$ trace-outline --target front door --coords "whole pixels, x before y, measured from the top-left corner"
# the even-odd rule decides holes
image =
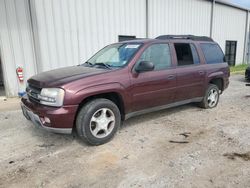
[[[145,109],[163,105],[168,104],[173,102],[175,97],[176,80],[176,76],[175,69],[172,65],[172,59],[170,51],[170,47],[169,44],[152,44],[144,50],[140,57],[137,61],[135,67],[142,61],[151,61],[154,65],[154,70],[152,71],[137,73],[135,72],[131,74],[131,81],[132,85],[131,87],[132,107],[132,111],[139,111]]]

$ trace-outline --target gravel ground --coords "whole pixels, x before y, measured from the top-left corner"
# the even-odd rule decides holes
[[[0,111],[0,187],[105,187],[195,187],[199,188],[206,187],[250,187],[250,127],[249,123],[250,101],[250,87],[246,87],[242,75],[231,76],[230,86],[221,97],[219,105],[215,109],[207,110],[201,109],[192,104],[170,109],[133,118],[126,121],[116,136],[111,142],[101,146],[95,147],[88,146],[81,142],[75,135],[61,135],[49,133],[34,127],[22,115],[20,110]],[[0,106],[7,105],[3,102],[0,102]]]

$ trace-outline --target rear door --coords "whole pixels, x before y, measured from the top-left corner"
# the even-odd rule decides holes
[[[144,72],[140,73],[136,73],[133,68],[131,76],[131,81],[132,85],[130,90],[132,99],[132,110],[135,111],[143,110],[149,108],[165,105],[173,102],[175,98],[176,80],[176,76],[175,69],[173,66],[173,60],[171,54],[171,50],[169,44],[165,43],[158,43],[156,44],[152,44],[145,49],[137,60],[134,68],[142,61],[150,61],[154,64],[155,68],[153,71]]]
[[[205,78],[206,74],[203,62],[201,60],[197,51],[197,47],[192,43],[174,43],[177,65],[176,69],[177,79],[177,86],[176,101],[181,101],[195,98],[202,97],[204,93],[204,88]]]

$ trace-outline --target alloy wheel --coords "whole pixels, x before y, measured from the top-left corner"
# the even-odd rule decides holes
[[[90,130],[93,136],[97,138],[104,138],[108,136],[112,131],[114,129],[115,123],[115,116],[113,112],[113,111],[108,108],[101,108],[96,111],[91,118],[90,123]]]
[[[217,90],[213,88],[213,89],[210,90],[208,94],[207,100],[208,104],[209,107],[212,108],[216,106],[218,100],[219,94]]]

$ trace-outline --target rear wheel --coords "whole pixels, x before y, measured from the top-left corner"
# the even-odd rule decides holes
[[[76,121],[76,127],[78,135],[86,142],[92,145],[100,145],[105,143],[111,140],[117,131],[120,126],[121,121],[121,117],[120,112],[117,106],[112,101],[105,99],[95,99],[85,104],[79,112]]]
[[[209,84],[208,89],[207,87],[206,93],[203,99],[200,104],[201,107],[207,109],[216,107],[219,101],[219,90],[217,86],[213,84]]]

